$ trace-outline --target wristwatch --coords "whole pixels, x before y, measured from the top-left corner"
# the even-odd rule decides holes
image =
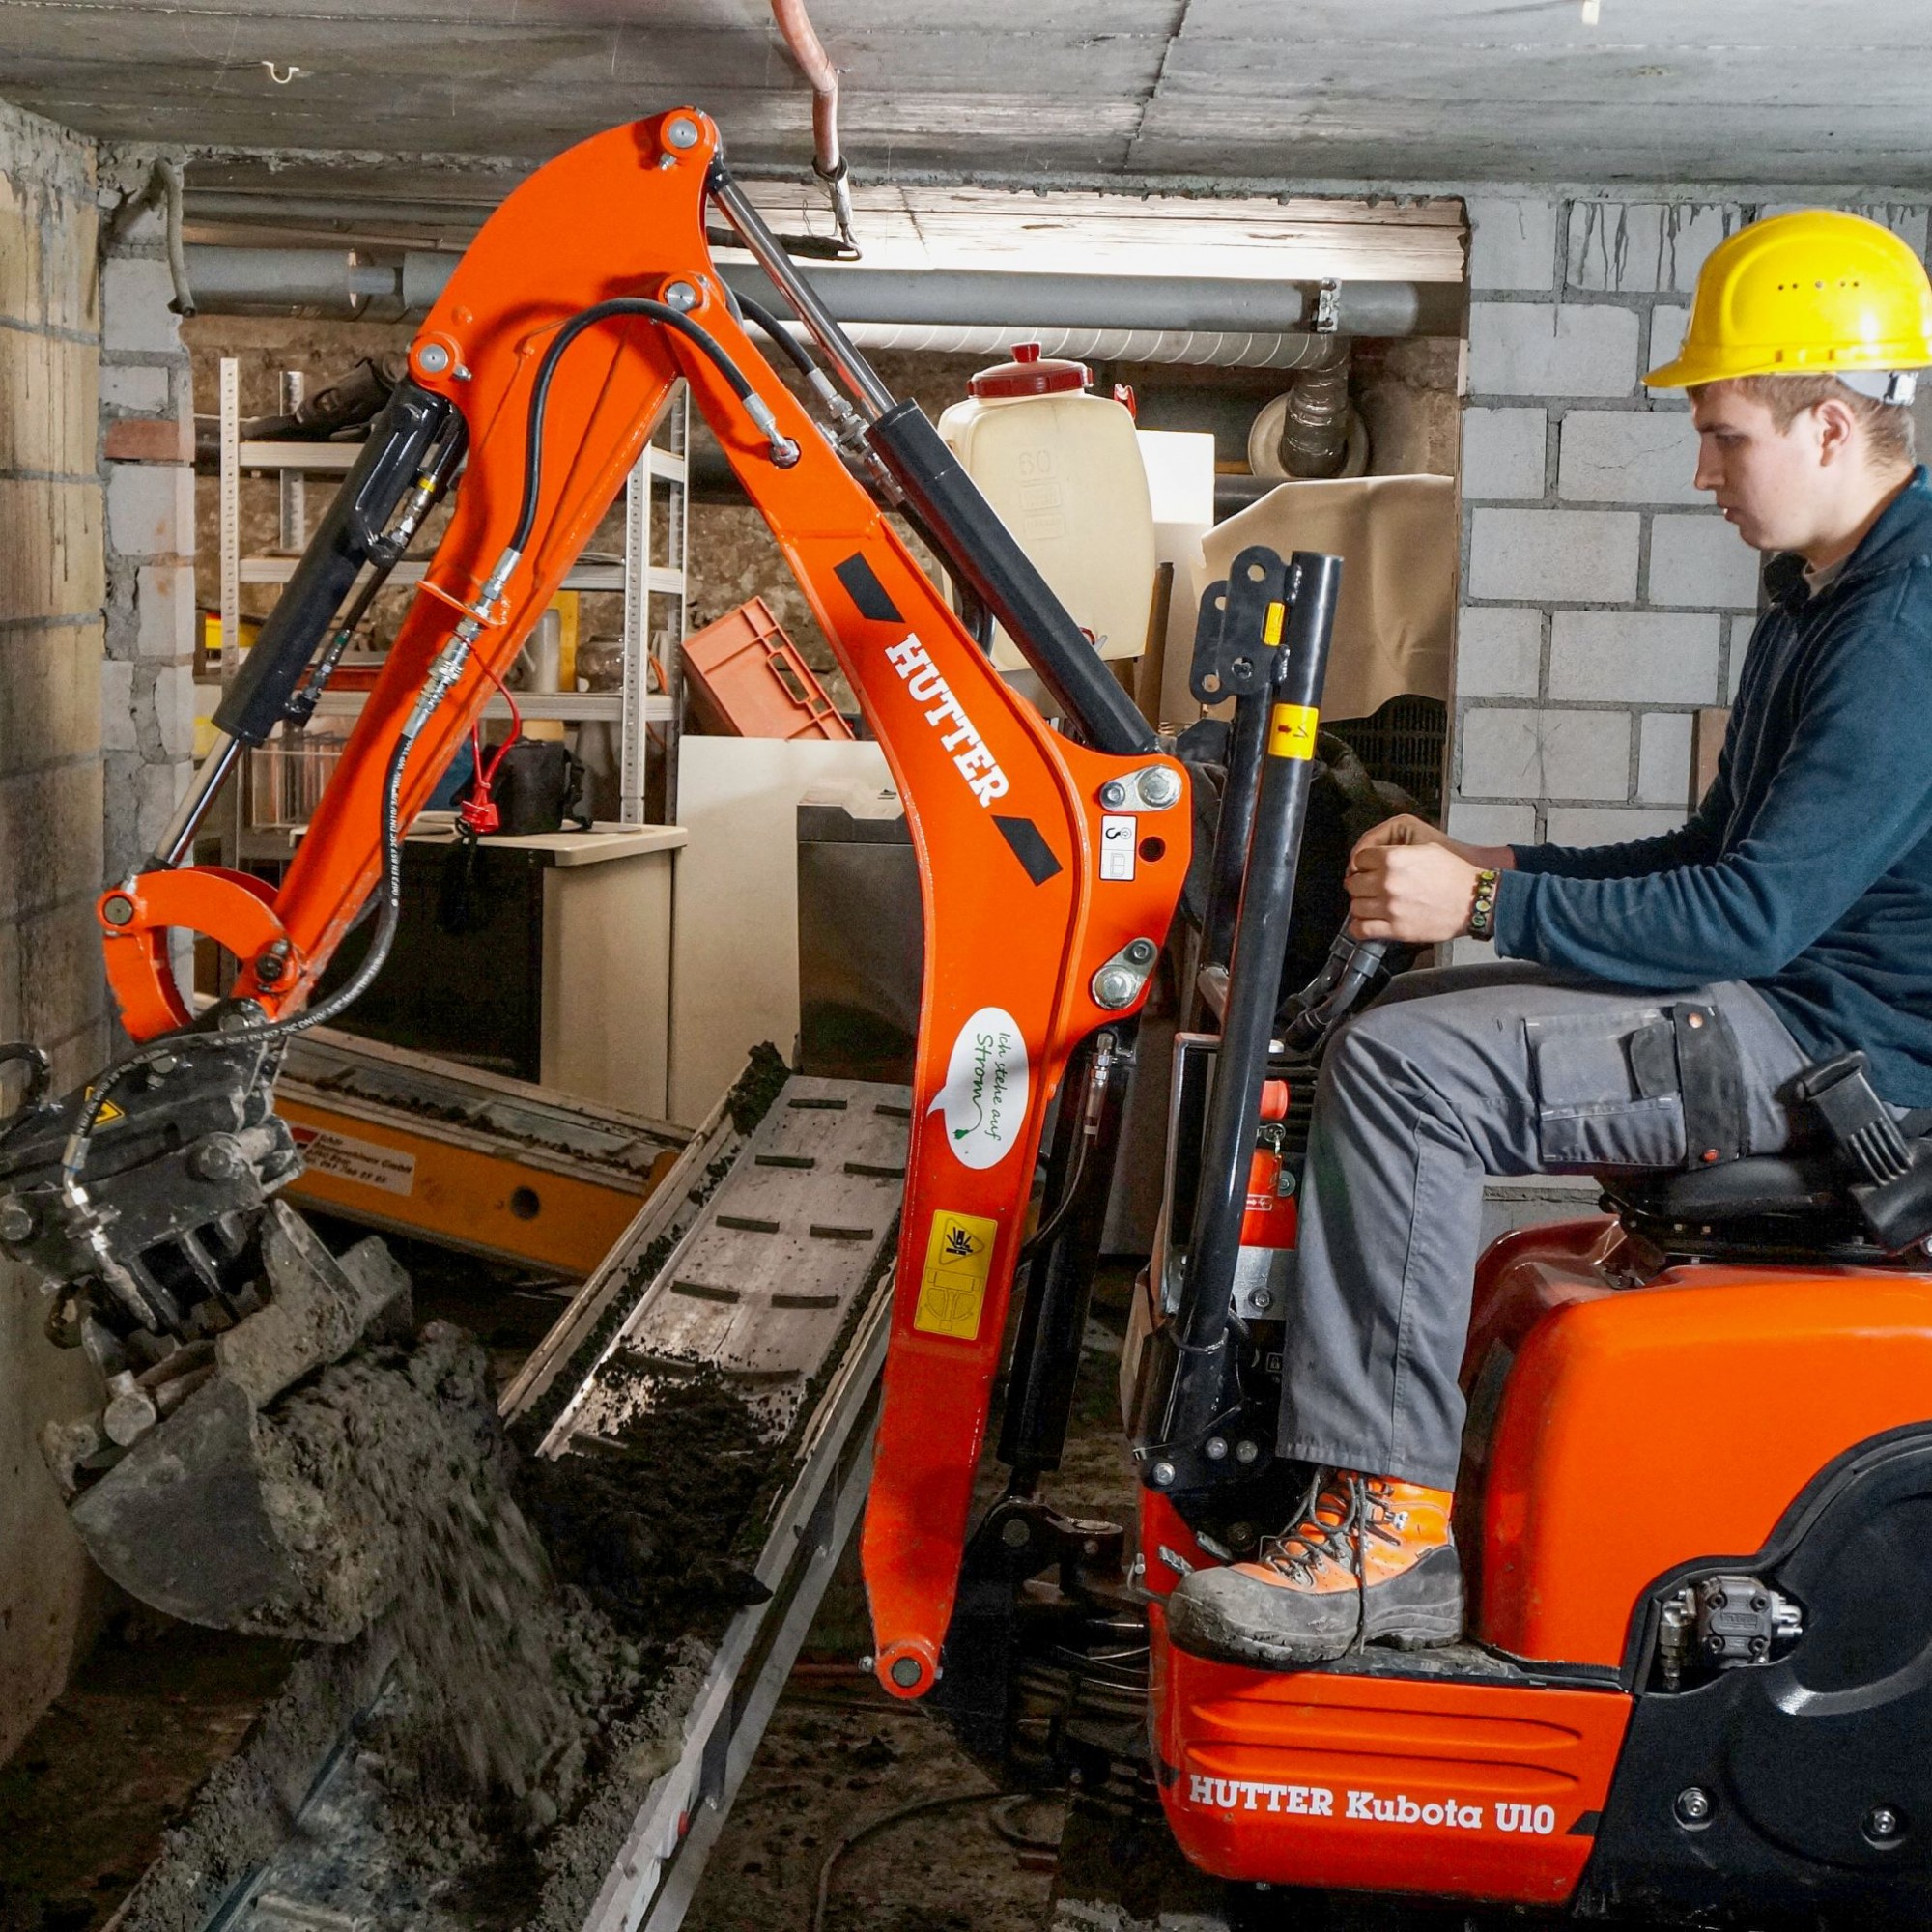
[[[1490,868],[1478,870],[1468,927],[1469,936],[1481,940],[1492,940],[1494,935],[1494,909],[1499,881],[1499,871]]]

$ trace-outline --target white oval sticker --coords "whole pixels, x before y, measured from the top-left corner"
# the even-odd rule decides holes
[[[1031,1066],[1018,1024],[1009,1012],[997,1007],[985,1007],[971,1016],[957,1037],[951,1055],[946,1082],[927,1111],[944,1115],[949,1148],[963,1165],[980,1171],[999,1164],[1019,1141],[1027,1107]]]

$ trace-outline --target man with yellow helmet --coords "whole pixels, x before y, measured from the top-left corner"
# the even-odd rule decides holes
[[[1817,1129],[1790,1090],[1804,1065],[1858,1047],[1880,1097],[1898,1111],[1932,1107],[1932,488],[1912,460],[1913,372],[1932,365],[1932,286],[1913,250],[1883,227],[1849,214],[1810,211],[1757,222],[1725,240],[1704,265],[1682,352],[1645,382],[1689,390],[1698,447],[1695,480],[1766,564],[1769,606],[1754,631],[1716,781],[1685,827],[1612,847],[1473,847],[1411,817],[1378,826],[1355,847],[1349,881],[1356,936],[1435,944],[1468,933],[1496,940],[1499,964],[1409,975],[1334,1037],[1318,1090],[1302,1195],[1298,1285],[1284,1349],[1282,1454],[1318,1467],[1308,1504],[1255,1562],[1195,1572],[1170,1600],[1170,1629],[1183,1648],[1277,1668],[1337,1657],[1356,1641],[1448,1642],[1461,1632],[1462,1579],[1448,1521],[1464,1409],[1457,1384],[1479,1241],[1482,1177],[1608,1167],[1678,1168],[1773,1151]]]

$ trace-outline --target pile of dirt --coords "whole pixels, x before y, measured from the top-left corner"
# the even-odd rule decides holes
[[[606,1369],[603,1381],[628,1397],[626,1418],[613,1435],[582,1435],[570,1452],[554,1460],[526,1455],[519,1465],[516,1498],[543,1544],[559,1583],[577,1589],[629,1639],[657,1651],[689,1635],[715,1636],[736,1609],[767,1599],[741,1536],[773,1465],[773,1450],[750,1406],[714,1368],[661,1364],[619,1353]]]
[[[753,1574],[759,1509],[777,1456],[754,1412],[713,1369],[615,1358],[601,1378],[616,1418],[554,1461],[512,1439],[497,1418],[483,1348],[462,1330],[439,1321],[405,1346],[363,1348],[292,1393],[262,1425],[262,1453],[282,1533],[296,1545],[310,1594],[288,1614],[304,1629],[375,1602],[388,1606],[374,1629],[333,1651],[351,1682],[387,1685],[356,1734],[357,1763],[377,1796],[374,1828],[407,1895],[437,1900],[468,1927],[580,1924],[628,1829],[644,1787],[678,1755],[683,1697],[735,1610],[767,1595]],[[264,1857],[288,1812],[284,1779],[254,1776],[245,1752],[210,1783],[131,1902],[127,1932],[180,1932],[221,1896],[227,1875]],[[270,1709],[263,1730],[287,1728],[289,1714]],[[288,1694],[309,1696],[301,1671]]]

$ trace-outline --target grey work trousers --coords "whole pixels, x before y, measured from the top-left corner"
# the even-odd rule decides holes
[[[1783,1148],[1794,1128],[1779,1096],[1805,1058],[1761,994],[1736,980],[1677,993],[1648,994],[1506,962],[1406,974],[1375,1007],[1344,1023],[1329,1045],[1318,1085],[1301,1196],[1298,1274],[1284,1345],[1281,1454],[1448,1490],[1456,1480],[1465,1407],[1458,1385],[1479,1249],[1484,1179],[1611,1167],[1681,1168],[1687,1155],[1681,1099],[1632,1074],[1630,1040],[1681,1001],[1715,1007],[1728,1020],[1742,1062],[1748,1153]]]

